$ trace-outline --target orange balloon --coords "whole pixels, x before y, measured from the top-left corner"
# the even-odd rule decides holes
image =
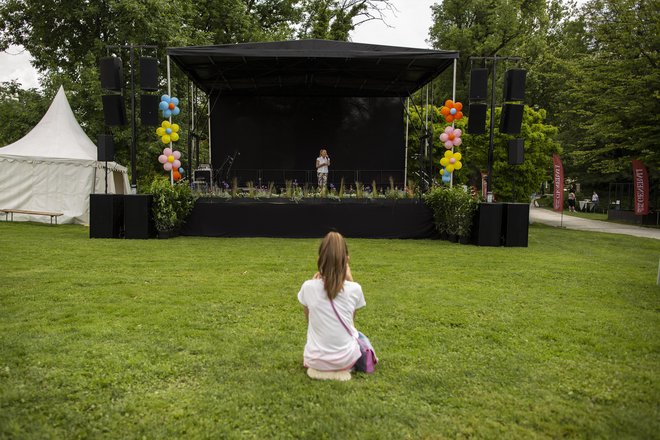
[[[453,141],[455,139],[455,135],[452,133],[448,135],[448,139]]]
[[[176,181],[180,180],[182,176],[181,175],[178,171],[175,170],[173,173],[173,179]]]
[[[463,110],[462,109],[462,103],[458,102],[457,101],[454,105],[454,109],[455,107],[457,111]]]
[[[463,113],[459,111],[458,111],[454,117],[457,121],[458,120],[462,119],[463,115]]]
[[[446,122],[450,123],[454,121],[454,115],[448,114],[450,115],[446,115],[445,118]]]
[[[169,107],[170,110],[173,110],[175,108],[175,104],[174,103],[170,103],[168,107]]]
[[[450,109],[447,107],[442,107],[440,113],[441,111],[441,114],[445,116],[449,114],[450,113]]]
[[[445,106],[450,108],[453,107],[454,104],[452,100],[446,100],[445,102]]]

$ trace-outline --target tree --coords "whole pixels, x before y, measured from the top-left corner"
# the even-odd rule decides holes
[[[39,91],[35,89],[30,89],[26,90],[22,89],[19,83],[14,81],[0,83],[0,122],[0,147],[10,144],[20,139],[26,134],[38,123],[45,113],[49,103]]]
[[[496,129],[495,135],[492,186],[494,193],[499,200],[513,200],[512,185],[514,173],[516,182],[516,201],[527,201],[533,192],[537,192],[542,182],[546,181],[551,171],[552,154],[562,152],[561,148],[556,139],[558,128],[546,123],[547,114],[545,110],[535,110],[525,105],[520,135],[513,136],[501,133]],[[487,171],[488,159],[489,135],[471,135],[466,132],[467,118],[462,118],[455,126],[463,131],[461,146],[454,150],[462,153],[463,169],[454,172],[454,183],[480,187],[481,173]],[[419,147],[419,138],[426,118],[425,107],[411,107],[411,118],[408,162],[409,166],[409,179],[417,180],[414,172],[417,168],[417,155]],[[429,106],[428,110],[431,123],[430,129],[432,133],[433,163],[438,171],[441,167],[439,162],[446,151],[439,138],[448,124],[441,117],[439,107]],[[525,160],[523,164],[515,167],[508,165],[508,140],[520,137],[525,139]],[[497,106],[495,116],[498,121],[502,109]]]
[[[361,24],[373,20],[383,20],[387,12],[395,10],[390,0],[302,0],[302,18],[300,27],[297,34],[299,38],[310,38],[348,41],[351,31]]]

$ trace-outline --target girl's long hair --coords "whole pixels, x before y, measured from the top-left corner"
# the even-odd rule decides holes
[[[346,273],[348,261],[348,249],[344,237],[340,234],[336,232],[329,232],[322,241],[319,248],[319,255],[317,264],[318,270],[324,281],[324,286],[329,299],[334,299],[343,288],[343,284],[346,278]]]

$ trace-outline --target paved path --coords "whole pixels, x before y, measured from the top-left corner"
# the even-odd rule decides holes
[[[643,227],[602,221],[586,219],[567,215],[563,215],[563,222],[561,214],[548,209],[540,208],[531,206],[530,209],[530,223],[539,223],[557,227],[562,226],[569,229],[631,235],[640,237],[651,238],[660,240],[660,229]]]

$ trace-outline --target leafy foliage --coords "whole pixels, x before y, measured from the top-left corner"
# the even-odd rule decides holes
[[[169,180],[161,177],[153,180],[150,188],[150,192],[153,196],[153,200],[152,211],[156,228],[160,231],[171,231],[179,229],[191,212],[194,205],[194,198],[192,194],[190,186],[184,182],[171,185]]]
[[[434,214],[434,222],[438,232],[453,235],[460,237],[470,237],[471,231],[478,205],[478,197],[472,195],[467,191],[460,187],[454,186],[453,188],[443,187],[436,187],[424,195],[424,201],[432,210]]]

